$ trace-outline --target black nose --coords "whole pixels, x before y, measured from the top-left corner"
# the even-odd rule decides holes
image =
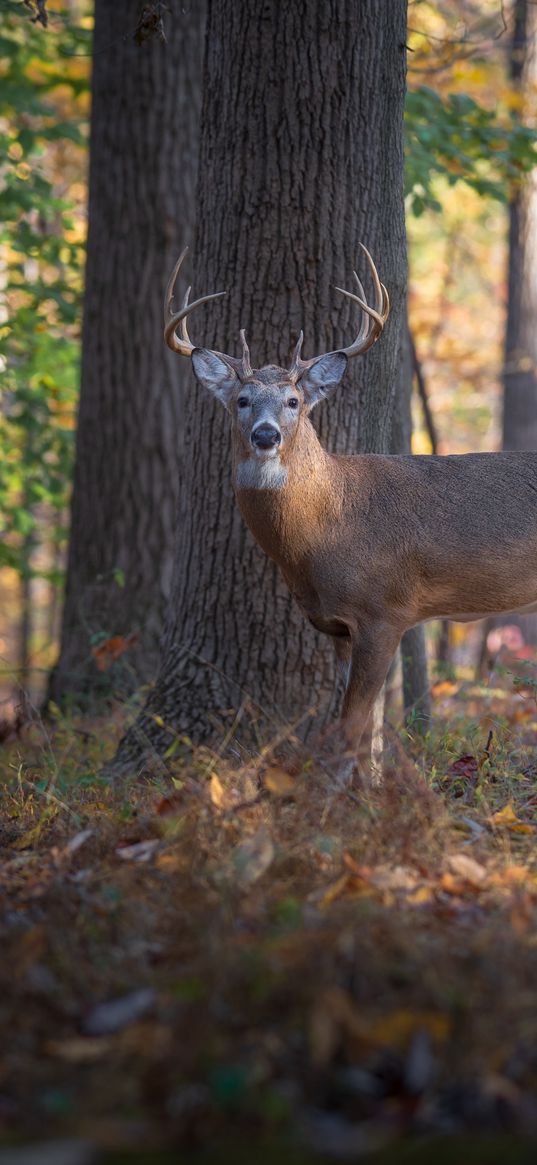
[[[264,449],[268,449],[280,444],[281,440],[281,435],[277,428],[272,425],[267,423],[259,425],[252,433],[251,438],[253,444],[258,447]]]

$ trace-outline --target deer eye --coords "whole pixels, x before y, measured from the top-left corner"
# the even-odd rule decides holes
[[[287,407],[294,409],[298,408],[299,402],[297,398],[293,397],[288,399],[287,403]]]
[[[249,399],[245,396],[240,396],[237,401],[237,404],[239,408],[243,408],[248,407],[249,403]]]

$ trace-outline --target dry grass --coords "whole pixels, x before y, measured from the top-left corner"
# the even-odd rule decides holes
[[[516,695],[507,681],[496,690],[437,685],[435,729],[425,741],[392,742],[384,787],[330,795],[326,773],[297,749],[282,762],[269,749],[241,764],[204,750],[178,749],[166,776],[159,764],[150,777],[114,790],[98,775],[121,730],[121,713],[104,721],[34,724],[0,753],[3,772],[0,884],[5,906],[0,923],[0,1122],[4,1143],[77,1134],[110,1154],[146,1150],[146,1161],[167,1161],[166,1150],[221,1151],[221,1160],[241,1160],[241,1147],[256,1144],[256,1161],[309,1161],[314,1154],[385,1161],[491,1161],[529,1161],[537,1125],[537,777],[534,762],[537,716],[531,695]],[[501,1139],[495,1144],[455,1138],[487,1131]],[[123,1005],[102,1010],[101,1003],[120,1000]]]

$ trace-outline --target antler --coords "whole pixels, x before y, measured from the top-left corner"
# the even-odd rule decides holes
[[[176,281],[183,262],[188,250],[187,245],[181,253],[175,265],[167,285],[164,307],[164,338],[169,347],[175,352],[184,356],[190,357],[196,345],[191,342],[187,329],[186,318],[195,308],[209,301],[225,296],[227,291],[209,294],[189,303],[191,287],[188,287],[180,311],[173,313],[171,305]],[[215,352],[243,379],[252,375],[249,350],[246,341],[244,329],[240,329],[240,335],[242,346],[242,358],[235,358],[223,353]],[[179,336],[176,330],[179,325]]]
[[[367,259],[373,280],[375,291],[375,307],[370,306],[366,301],[364,288],[355,270],[353,273],[359,295],[339,287],[334,288],[358,304],[364,314],[358,333],[353,342],[347,347],[336,350],[343,352],[348,358],[364,354],[369,350],[380,336],[389,314],[390,304],[387,289],[380,281],[375,264],[368,250],[363,244],[359,244]],[[306,369],[312,366],[320,357],[317,356],[305,361],[300,357],[303,340],[303,333],[301,330],[296,346],[289,371],[290,378],[295,379]]]

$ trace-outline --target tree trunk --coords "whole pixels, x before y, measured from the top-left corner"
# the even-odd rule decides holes
[[[317,411],[320,434],[329,449],[340,452],[386,451],[389,446],[399,340],[406,290],[406,253],[403,202],[402,118],[404,94],[406,14],[405,0],[337,0],[320,6],[294,0],[283,6],[267,4],[265,0],[210,0],[208,15],[201,142],[195,293],[228,287],[230,295],[195,320],[195,340],[220,350],[234,351],[240,326],[247,329],[255,367],[269,361],[287,364],[300,328],[304,326],[306,355],[343,345],[356,332],[357,312],[331,286],[349,280],[352,267],[360,262],[359,239],[370,249],[392,297],[392,316],[381,341],[365,359],[352,361],[341,393]],[[171,728],[204,740],[212,735],[224,709],[238,706],[245,698],[272,723],[295,722],[310,708],[317,727],[334,708],[334,663],[332,646],[305,623],[276,569],[257,546],[243,524],[231,491],[229,423],[223,410],[193,386],[185,423],[185,455],[182,469],[180,530],[161,671],[145,710],[119,749],[122,762],[150,745],[159,751],[171,737],[152,719],[157,714]]]
[[[431,709],[425,633],[423,625],[409,629],[403,636],[400,647],[404,714],[407,725],[422,731],[427,727],[431,716]],[[411,408],[414,367],[412,343],[407,321],[401,331],[401,352],[399,364],[399,382],[393,417],[391,448],[392,453],[407,453],[411,452],[412,418]]]
[[[509,206],[507,318],[505,342],[505,359],[503,381],[503,448],[509,450],[537,450],[537,331],[535,323],[537,316],[537,168],[513,189]],[[515,0],[513,33],[511,46],[510,71],[511,82],[528,104],[533,103],[537,79],[537,8],[526,0]],[[512,624],[519,626],[526,642],[537,646],[537,615],[522,615],[493,620],[489,626]]]
[[[139,46],[133,36],[141,7],[130,0],[96,0],[89,192],[89,227],[83,338],[82,375],[66,591],[59,662],[51,678],[50,695],[55,699],[88,697],[101,687],[131,686],[156,675],[166,605],[170,592],[184,409],[181,382],[185,372],[162,343],[162,304],[167,275],[181,245],[192,239],[199,136],[204,3],[183,8],[178,2],[165,18],[165,43],[156,35]],[[135,643],[109,674],[98,672],[90,649],[108,637],[135,637]]]

